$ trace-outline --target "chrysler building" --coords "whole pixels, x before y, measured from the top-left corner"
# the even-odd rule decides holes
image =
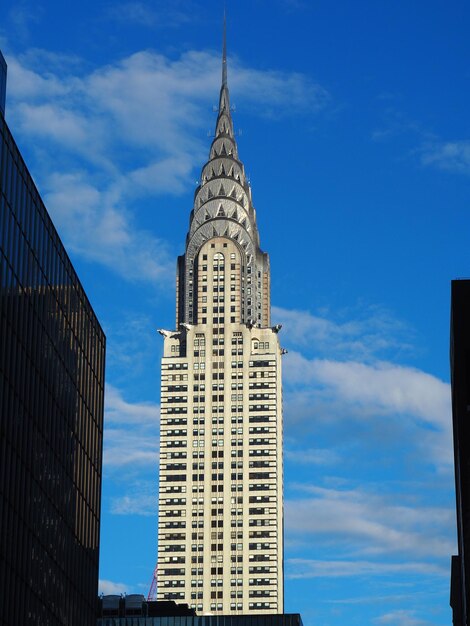
[[[161,370],[161,413],[157,599],[189,603],[199,613],[226,614],[283,613],[283,440],[280,326],[270,326],[270,270],[268,254],[262,251],[250,189],[235,141],[229,97],[224,26],[221,85],[217,121],[208,161],[203,167],[190,216],[185,253],[178,258],[176,289],[176,330],[159,330],[165,339]]]

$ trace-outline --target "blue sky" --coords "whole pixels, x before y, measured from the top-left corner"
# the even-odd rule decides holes
[[[263,249],[271,255],[273,322],[283,323],[285,411],[285,611],[302,613],[305,626],[367,625],[422,626],[449,624],[449,562],[456,548],[448,361],[450,279],[469,275],[470,195],[469,48],[470,7],[462,1],[376,1],[227,0],[229,81],[240,154],[251,181]],[[1,11],[0,44],[9,65],[6,117],[108,337],[101,559],[102,591],[147,592],[156,558],[156,529],[160,339],[155,329],[174,326],[176,255],[182,254],[195,185],[209,149],[220,80],[222,2],[193,0],[62,3],[57,1],[4,0]]]

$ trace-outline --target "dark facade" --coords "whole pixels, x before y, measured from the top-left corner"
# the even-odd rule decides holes
[[[97,626],[303,626],[300,614],[264,614],[242,615],[206,615],[200,616],[196,615],[193,609],[189,609],[187,604],[179,604],[169,601],[145,601],[144,597],[139,595],[133,595],[124,597],[114,596],[105,596],[99,600],[99,606]]]
[[[63,246],[2,115],[0,115],[0,492],[0,625],[90,626],[96,623],[96,600],[98,581],[99,536],[103,424],[103,402],[105,337]]]
[[[470,421],[469,417],[470,405],[470,280],[453,280],[451,290],[451,343],[450,348],[454,453],[458,544],[458,555],[452,557],[451,590],[451,603],[453,614],[453,625],[458,626],[466,626],[468,611],[470,604]]]
[[[5,116],[6,89],[7,65],[0,50],[0,115]]]

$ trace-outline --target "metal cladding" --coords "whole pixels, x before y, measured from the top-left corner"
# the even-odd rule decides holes
[[[247,180],[243,164],[239,158],[237,144],[235,139],[227,79],[227,69],[224,38],[224,51],[222,65],[222,83],[220,91],[218,113],[214,138],[211,145],[208,162],[202,168],[199,185],[196,190],[186,242],[186,253],[179,260],[180,267],[179,306],[177,324],[184,322],[194,323],[198,321],[194,294],[191,289],[191,283],[198,254],[203,244],[214,237],[225,237],[235,241],[240,250],[244,275],[256,275],[260,271],[263,278],[259,287],[255,286],[252,294],[244,293],[241,314],[243,322],[251,322],[255,325],[269,325],[269,256],[261,250],[255,210],[253,206],[250,186]],[[262,312],[261,302],[267,302],[268,315]]]

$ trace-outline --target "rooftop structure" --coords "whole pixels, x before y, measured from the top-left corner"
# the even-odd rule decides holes
[[[303,626],[300,614],[265,615],[197,615],[186,606],[172,602],[160,602],[146,601],[143,595],[136,595],[122,596],[108,595],[99,599],[99,606],[97,626],[176,626]]]

